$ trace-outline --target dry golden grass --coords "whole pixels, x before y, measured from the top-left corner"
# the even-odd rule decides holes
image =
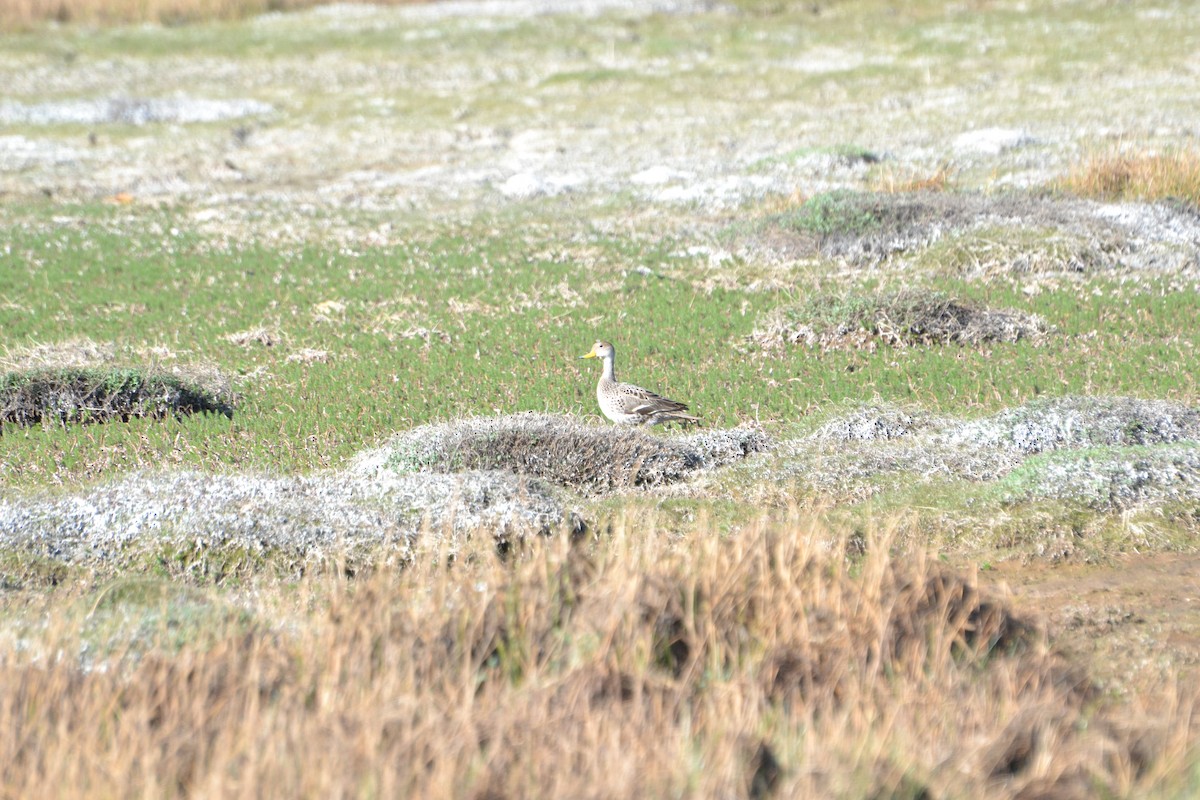
[[[267,12],[296,10],[324,4],[331,0],[6,0],[0,6],[0,30],[21,30],[49,21],[72,23],[111,24],[147,22],[174,25],[206,20],[243,18]],[[387,5],[407,4],[423,0],[372,0]]]
[[[934,171],[928,174],[909,169],[900,169],[885,167],[879,170],[873,181],[873,191],[891,194],[901,194],[917,192],[945,191],[950,185],[954,169],[948,164],[942,164]]]
[[[1200,153],[1194,150],[1177,150],[1164,153],[1143,153],[1113,152],[1095,155],[1073,170],[1060,183],[1058,187],[1080,196],[1106,200],[1134,199],[1139,200],[1178,199],[1200,208]]]
[[[0,649],[0,796],[575,797],[974,797],[1130,795],[1169,786],[1195,741],[1193,693],[1175,688],[1118,705],[1050,650],[1032,627],[974,589],[971,581],[918,557],[894,558],[882,538],[854,560],[818,524],[794,515],[787,520],[757,524],[725,541],[704,529],[686,546],[668,545],[648,527],[620,524],[601,542],[547,541],[503,560],[484,548],[448,567],[431,556],[403,571],[385,570],[352,579],[310,578],[298,588],[262,587],[255,594],[272,627],[234,628],[178,650],[131,647],[80,666],[80,633],[61,609],[46,609],[58,623],[32,646]]]

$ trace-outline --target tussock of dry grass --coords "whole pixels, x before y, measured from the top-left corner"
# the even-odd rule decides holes
[[[562,538],[532,547],[505,564],[485,549],[447,569],[438,559],[420,559],[403,572],[385,569],[354,581],[310,581],[275,597],[280,617],[298,613],[305,621],[275,631],[243,626],[202,646],[114,654],[84,670],[70,654],[81,652],[71,629],[60,622],[27,649],[1,649],[0,783],[6,796],[171,796],[700,797],[972,796],[979,797],[1130,795],[1157,787],[1195,740],[1191,693],[1141,694],[1127,706],[1117,705],[1060,657],[1045,651],[1033,626],[978,592],[970,580],[919,558],[893,560],[885,543],[873,543],[854,570],[820,527],[796,519],[753,527],[728,540],[702,535],[682,549],[641,534],[623,533],[586,551]]]
[[[943,192],[936,182],[930,187],[919,187],[920,179],[914,179],[911,184],[905,181],[875,192],[832,191],[805,198],[801,203],[765,218],[749,236],[753,243],[792,257],[844,257],[854,261],[874,263],[890,255],[922,246],[937,238],[942,231],[972,224],[987,202],[978,196]]]
[[[1047,325],[1040,317],[1009,310],[981,309],[949,298],[937,292],[905,290],[898,292],[878,295],[816,296],[800,305],[780,308],[770,312],[751,335],[751,340],[764,347],[798,344],[821,349],[873,349],[880,344],[895,346],[959,344],[973,346],[992,341],[1015,342],[1025,338],[1040,339],[1047,331]]]
[[[1181,150],[1164,153],[1126,153],[1118,152],[1093,156],[1066,176],[1060,183],[1059,187],[1079,196],[1105,200],[1154,200],[1173,199],[1185,201],[1194,208],[1200,208],[1200,154],[1192,150]]]
[[[949,164],[943,164],[931,173],[898,170],[889,167],[881,170],[873,183],[876,191],[894,194],[921,192],[938,192],[948,190],[954,170]]]
[[[980,194],[937,190],[937,184],[922,189],[899,182],[875,192],[830,191],[784,207],[769,207],[769,214],[749,224],[740,224],[729,230],[734,250],[747,259],[782,259],[786,264],[799,259],[834,258],[874,270],[896,259],[915,259],[915,265],[944,272],[973,275],[1010,275],[1034,271],[1076,273],[1109,270],[1188,270],[1195,262],[1191,231],[1195,225],[1195,211],[1173,204],[1115,208],[1075,200],[1022,193]]]
[[[711,430],[678,437],[658,435],[635,428],[594,427],[585,425],[570,416],[526,413],[492,418],[476,418],[420,427],[395,436],[382,453],[370,454],[360,462],[368,469],[382,457],[387,466],[403,471],[459,472],[465,470],[501,470],[537,477],[570,488],[602,492],[635,487],[648,487],[681,481],[696,470],[720,466],[769,448],[768,437],[756,429]]]

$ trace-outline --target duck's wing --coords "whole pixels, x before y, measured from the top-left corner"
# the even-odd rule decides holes
[[[622,383],[617,385],[616,399],[622,412],[626,414],[633,415],[653,424],[674,420],[681,421],[698,421],[698,417],[687,414],[688,408],[687,404],[664,397],[654,392],[635,385]]]

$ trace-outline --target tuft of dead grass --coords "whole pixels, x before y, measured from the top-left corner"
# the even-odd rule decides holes
[[[1184,202],[1194,209],[1200,209],[1200,152],[1188,148],[1160,153],[1136,152],[1115,152],[1093,155],[1074,169],[1057,184],[1057,188],[1079,196],[1103,200],[1175,200]]]
[[[942,192],[950,188],[954,170],[949,163],[940,164],[934,171],[928,173],[911,170],[900,170],[890,167],[886,167],[880,170],[873,181],[874,191],[892,194]]]
[[[491,418],[475,418],[419,427],[396,436],[385,446],[382,458],[390,468],[401,471],[458,472],[465,470],[501,470],[540,478],[568,488],[605,492],[634,487],[649,487],[681,481],[697,470],[718,467],[771,447],[767,436],[757,429],[710,430],[679,437],[658,436],[639,429],[588,426],[567,415],[525,413]],[[372,453],[359,460],[369,468],[380,461],[381,453]]]
[[[919,557],[893,558],[885,535],[869,541],[865,556],[851,562],[838,539],[813,521],[794,517],[751,525],[730,540],[702,534],[686,547],[672,547],[633,528],[586,549],[564,537],[532,544],[503,561],[483,548],[448,569],[441,560],[418,558],[405,570],[382,568],[356,579],[305,580],[275,595],[277,628],[242,621],[199,645],[121,652],[81,665],[78,636],[63,614],[23,647],[0,649],[0,788],[8,796],[215,795],[490,797],[710,797],[1023,796],[1145,795],[1178,774],[1196,738],[1194,690],[1148,690],[1120,703],[1045,644],[1036,624],[1013,614],[1002,600],[982,594],[972,579]]]
[[[788,344],[802,344],[810,348],[831,349],[873,349],[881,344],[896,347],[958,344],[976,346],[986,342],[1014,342],[1024,339],[1040,340],[1049,329],[1039,316],[1008,310],[982,309],[950,298],[941,293],[915,290],[903,291],[870,295],[816,296],[799,305],[781,307],[770,312],[749,336],[750,341],[764,347],[776,347]]]
[[[282,336],[278,330],[261,326],[256,328],[249,329],[228,334],[223,338],[232,343],[243,348],[257,345],[268,348],[275,346],[282,341]]]
[[[8,372],[94,368],[114,364],[117,359],[116,346],[108,342],[100,343],[88,338],[75,338],[60,342],[43,342],[17,348],[6,347],[4,355],[0,357],[0,370]]]

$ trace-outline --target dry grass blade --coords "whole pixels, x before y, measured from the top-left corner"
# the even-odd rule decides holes
[[[903,171],[892,168],[881,169],[875,180],[875,191],[893,194],[946,191],[950,186],[954,170],[950,164],[946,163],[938,166],[933,172],[927,173],[911,170]]]

